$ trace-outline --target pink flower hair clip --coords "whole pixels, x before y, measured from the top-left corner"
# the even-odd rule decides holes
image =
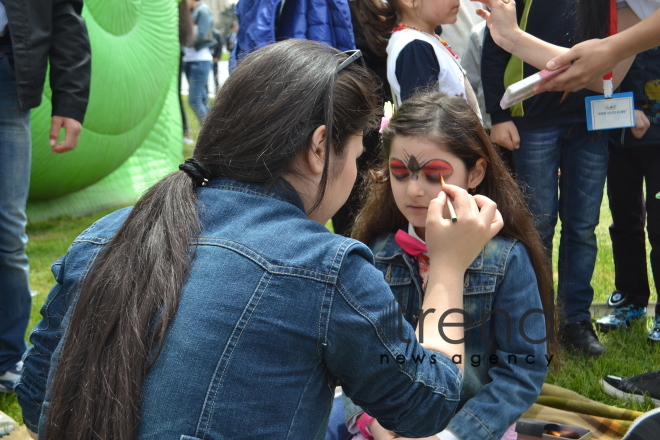
[[[379,132],[379,133],[383,133],[383,132],[387,126],[388,127],[390,123],[390,120],[393,114],[393,106],[391,102],[388,101],[384,103],[384,115],[381,121]]]

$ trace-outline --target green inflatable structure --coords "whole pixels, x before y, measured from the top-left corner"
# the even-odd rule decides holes
[[[182,157],[182,130],[178,96],[179,49],[178,32],[178,0],[86,0],[83,15],[86,21],[92,47],[92,72],[89,104],[78,146],[74,151],[62,154],[51,153],[49,142],[51,111],[51,91],[46,83],[42,105],[32,111],[32,165],[28,217],[33,221],[65,215],[78,216],[113,207],[133,204],[142,193],[166,174],[174,170]]]

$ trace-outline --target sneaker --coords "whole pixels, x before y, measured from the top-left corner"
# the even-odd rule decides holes
[[[652,330],[649,332],[647,336],[650,341],[655,342],[660,342],[660,316],[656,316],[654,321],[654,325]]]
[[[621,440],[658,440],[660,429],[660,407],[643,414],[634,421],[623,438]]]
[[[646,307],[640,307],[632,305],[625,305],[614,309],[610,314],[596,321],[596,326],[601,332],[606,333],[612,330],[615,330],[620,328],[627,329],[633,320],[636,320],[646,316]]]
[[[627,378],[623,378],[615,376],[606,376],[601,380],[601,384],[605,393],[611,396],[621,398],[634,400],[644,402],[644,395],[648,395],[657,406],[660,406],[660,370],[655,372],[645,373]]]
[[[614,290],[610,295],[607,302],[610,307],[618,307],[622,305],[626,302],[627,296],[627,294],[618,290]]]
[[[578,351],[582,354],[595,358],[605,353],[606,349],[600,342],[594,331],[592,324],[589,320],[585,320],[566,325],[560,328],[560,344],[565,348],[572,351]]]
[[[14,392],[14,388],[21,376],[23,366],[23,362],[19,361],[15,366],[8,370],[0,373],[0,393],[8,394]]]

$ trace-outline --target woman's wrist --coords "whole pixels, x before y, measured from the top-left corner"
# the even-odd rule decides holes
[[[507,35],[503,42],[502,48],[513,55],[518,57],[522,59],[520,52],[524,45],[527,40],[533,40],[532,36],[519,28],[516,28],[513,32]]]

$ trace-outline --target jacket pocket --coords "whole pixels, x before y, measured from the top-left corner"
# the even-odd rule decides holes
[[[464,280],[464,310],[470,317],[469,322],[465,329],[471,329],[481,325],[483,320],[492,309],[493,296],[497,285],[497,275],[476,271],[467,271]]]

